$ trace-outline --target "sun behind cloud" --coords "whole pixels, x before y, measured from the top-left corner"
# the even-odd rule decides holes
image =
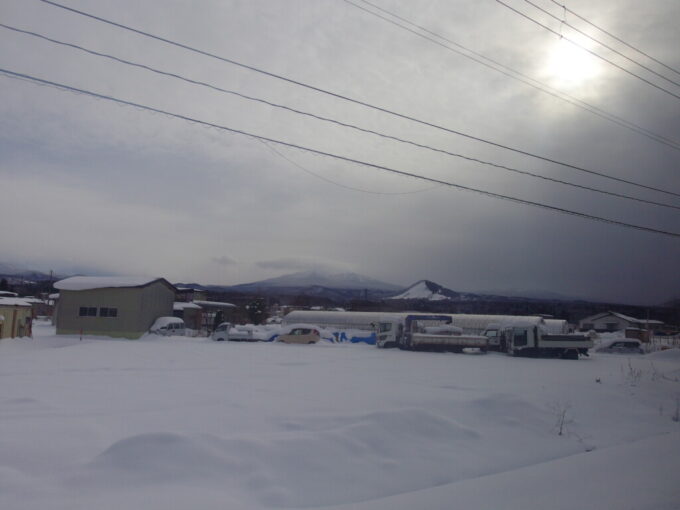
[[[601,65],[597,58],[584,49],[563,38],[554,42],[548,52],[547,58],[542,73],[550,82],[554,86],[561,89],[576,89],[587,84],[599,75],[601,71]]]

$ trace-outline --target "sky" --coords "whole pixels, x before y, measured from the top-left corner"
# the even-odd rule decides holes
[[[375,169],[82,94],[77,94],[0,75],[0,214],[2,218],[0,261],[46,271],[162,276],[176,282],[233,285],[310,269],[355,272],[402,286],[427,278],[457,291],[547,291],[585,299],[654,305],[680,296],[680,238],[591,220]],[[561,34],[563,39],[492,0],[372,0],[373,4],[449,39],[436,44],[342,0],[104,1],[63,0],[65,5],[271,73],[485,140],[662,190],[680,193],[680,97],[680,75],[628,49],[547,0],[535,0],[536,4],[666,77],[667,81],[635,65],[520,0],[503,0]],[[680,197],[581,172],[377,111],[85,17],[37,0],[2,0],[0,23],[221,88],[439,149],[434,151],[333,124],[84,52],[0,27],[0,68],[268,138],[454,184],[653,229],[680,233],[680,210],[576,188],[441,153],[460,154],[583,186],[680,207]],[[673,1],[569,0],[566,7],[676,70],[680,70],[680,3]],[[442,47],[460,49],[459,44],[598,109],[677,143],[674,148],[540,91]],[[568,43],[568,38],[670,92],[665,92]],[[361,0],[351,2],[388,18]]]

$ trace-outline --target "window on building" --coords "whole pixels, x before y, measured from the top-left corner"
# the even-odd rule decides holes
[[[99,313],[100,317],[117,317],[117,308],[101,307],[100,306]]]
[[[618,330],[618,323],[614,322],[615,323],[607,323],[605,324],[607,331],[614,331]]]
[[[80,307],[79,310],[79,315],[80,317],[91,316],[96,317],[97,315],[97,308],[95,307]]]

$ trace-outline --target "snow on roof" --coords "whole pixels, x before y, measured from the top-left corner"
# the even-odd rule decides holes
[[[616,312],[612,312],[608,312],[608,313],[624,320],[630,322],[645,324],[665,324],[661,321],[640,319],[635,318]]]
[[[60,290],[78,291],[105,288],[115,288],[142,287],[162,278],[154,277],[122,276],[96,277],[76,276],[61,280],[55,283],[54,287]]]
[[[31,303],[25,300],[18,298],[14,298],[0,297],[0,306],[25,306],[30,307]]]
[[[637,322],[635,323],[643,322],[642,320],[638,319],[616,312],[607,312],[613,315],[629,322]]]
[[[501,315],[473,314],[449,314],[452,319],[453,325],[461,327],[465,330],[470,330],[474,329],[481,330],[485,329],[488,325],[495,325],[496,327],[523,326],[529,325],[536,326],[545,324],[545,319],[539,316],[523,316]]]
[[[545,328],[549,333],[554,334],[568,333],[569,327],[567,321],[562,319],[544,319],[544,324]]]
[[[54,294],[49,294],[48,298],[52,300],[60,299],[58,298],[60,297],[59,293],[52,293]]]
[[[17,293],[8,291],[0,291],[0,296],[13,297],[17,297],[18,295]]]
[[[35,304],[40,304],[44,303],[44,301],[38,298],[32,297],[24,297],[20,299],[28,303]]]
[[[206,301],[200,300],[196,300],[192,302],[202,307],[204,306],[209,307],[213,307],[232,308],[237,306],[235,305],[230,303],[222,302]]]
[[[579,322],[584,323],[588,323],[592,321],[599,320],[610,315],[614,316],[620,319],[630,323],[653,325],[661,325],[666,324],[662,321],[641,319],[636,318],[617,312],[611,311],[607,311],[584,318]]]
[[[173,305],[173,310],[182,311],[180,310],[191,309],[200,309],[202,308],[198,305],[192,302],[174,302]]]

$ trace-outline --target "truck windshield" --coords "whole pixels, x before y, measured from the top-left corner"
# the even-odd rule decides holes
[[[388,332],[392,330],[392,323],[380,323],[379,326],[379,332],[384,333],[384,332]]]

